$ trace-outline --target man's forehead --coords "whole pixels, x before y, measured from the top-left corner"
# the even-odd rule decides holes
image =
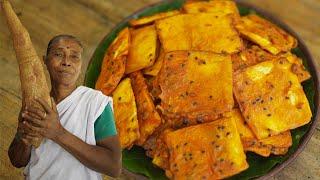
[[[52,49],[60,49],[62,50],[67,49],[79,51],[82,51],[83,48],[79,45],[77,41],[72,39],[59,39],[58,41],[54,42],[51,46]]]

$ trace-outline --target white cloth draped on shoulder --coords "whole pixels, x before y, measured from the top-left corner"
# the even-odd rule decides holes
[[[39,147],[37,148],[32,147],[30,160],[24,171],[25,176],[27,180],[41,179],[50,180],[59,180],[63,179],[68,180],[98,180],[102,179],[101,174],[88,168],[84,165],[72,155],[56,143],[49,139],[44,139]],[[113,101],[112,97],[104,95],[99,91],[83,86],[79,86],[68,96],[59,103],[57,104],[57,108],[61,125],[68,131],[90,145],[96,145],[94,130],[94,122],[101,114],[109,102],[113,110]]]

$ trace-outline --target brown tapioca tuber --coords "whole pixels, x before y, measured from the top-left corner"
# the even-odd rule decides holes
[[[8,27],[10,31],[13,40],[13,44],[19,66],[22,96],[22,104],[23,110],[26,106],[30,106],[32,104],[41,109],[43,109],[41,105],[32,101],[32,99],[37,98],[42,98],[52,107],[49,90],[44,71],[43,67],[43,63],[38,56],[34,48],[27,30],[21,23],[17,16],[13,10],[8,0],[0,0],[4,16],[7,21]],[[43,138],[32,142],[35,147],[39,146]]]

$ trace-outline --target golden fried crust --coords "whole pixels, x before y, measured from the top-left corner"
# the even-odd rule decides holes
[[[286,52],[297,46],[297,40],[292,36],[287,33],[277,26],[255,14],[251,14],[246,16],[241,17],[241,22],[235,26],[241,34],[241,35],[259,45],[264,49],[275,55],[281,52]]]
[[[156,28],[161,42],[166,53],[167,52],[179,50],[189,50],[210,51],[218,53],[235,53],[243,49],[243,44],[237,32],[233,27],[233,20],[232,16],[227,16],[223,15],[219,16],[213,14],[207,13],[200,13],[196,14],[183,14],[156,21]]]
[[[126,61],[129,50],[130,38],[130,33],[128,28],[124,28],[119,34],[109,47],[104,56],[103,63],[102,61],[101,71],[99,76],[95,85],[95,89],[101,90],[105,95],[109,95],[116,87],[124,74]]]
[[[145,68],[153,65],[157,56],[157,48],[158,44],[157,39],[157,34],[154,25],[148,25],[150,26],[146,26],[136,29],[132,29],[131,32],[131,36],[132,40],[129,49],[129,53],[125,71],[126,74]]]
[[[174,179],[185,179],[185,177],[193,179],[197,179],[201,177],[208,179],[220,179],[228,177],[238,173],[249,167],[246,161],[246,157],[242,147],[240,138],[236,128],[235,120],[231,118],[224,118],[216,121],[180,129],[166,134],[165,141],[169,149],[170,157],[170,174],[172,174]]]
[[[272,136],[264,139],[258,140],[252,132],[251,130],[244,120],[241,114],[239,109],[234,109],[231,113],[231,114],[235,120],[237,127],[242,143],[243,147],[245,151],[250,151],[260,155],[266,157],[270,156],[271,153],[277,155],[281,155],[285,154],[288,150],[288,149],[292,144],[292,140],[290,131],[286,131],[277,135]]]
[[[308,101],[297,76],[290,71],[291,64],[286,58],[282,58],[276,61],[266,61],[239,71],[234,74],[234,93],[246,122],[258,139],[263,139],[301,126],[310,122],[312,116]]]
[[[147,86],[144,78],[141,72],[137,71],[130,74],[130,77],[133,90],[136,102],[137,108],[138,120],[139,124],[140,136],[136,143],[138,145],[142,145],[145,141],[161,123],[161,119],[157,111],[156,110],[151,97],[148,91],[148,87]]]
[[[165,53],[163,49],[164,48],[161,48],[159,54],[159,55],[156,60],[154,64],[151,66],[144,69],[143,68],[143,73],[149,75],[153,76],[157,76],[157,75],[159,72],[162,66],[163,62],[163,60]]]
[[[156,140],[156,147],[154,151],[154,156],[152,162],[152,163],[165,170],[168,170],[170,166],[169,163],[169,151],[164,139],[166,134],[173,131],[172,129],[165,129],[165,130],[161,132],[161,133]]]
[[[236,54],[232,54],[232,60],[233,70],[234,72],[240,69],[241,69],[257,64],[261,62],[272,60],[276,60],[282,58],[286,58],[291,64],[291,69],[290,67],[291,72],[292,72],[297,75],[300,82],[302,82],[310,78],[311,77],[309,73],[305,68],[302,62],[302,59],[299,58],[293,54],[289,52],[280,54],[278,55],[273,55],[257,46],[254,45]]]
[[[310,73],[306,70],[302,62],[302,59],[299,58],[295,55],[289,52],[288,52],[280,56],[285,58],[292,64],[291,68],[291,72],[292,72],[297,75],[298,78],[300,82],[302,82],[310,78],[311,77]]]
[[[231,59],[230,55],[214,54],[216,53],[197,51],[175,51],[166,54],[163,66],[159,74],[159,84],[161,89],[161,93],[159,96],[161,99],[161,108],[166,116],[175,118],[180,117],[186,117],[190,116],[195,118],[207,116],[216,117],[223,112],[231,110],[233,106],[232,81],[232,74]]]
[[[135,100],[134,95],[131,84],[131,80],[129,78],[125,78],[127,79],[122,80],[113,93],[114,110],[115,120],[116,125],[118,134],[119,136],[121,147],[122,149],[126,148],[130,149],[135,141],[140,137],[138,120],[137,117],[137,112]]]
[[[265,61],[274,60],[278,57],[276,56],[271,54],[266,51],[255,45],[252,46],[236,54],[233,54],[232,56],[232,60],[233,70],[234,72],[240,69],[244,69],[245,68]]]
[[[183,12],[191,14],[194,13],[210,13],[218,16],[225,15],[233,15],[235,18],[240,19],[240,15],[237,7],[235,2],[230,0],[216,0],[212,1],[203,1],[189,2],[185,3],[182,9]]]
[[[173,11],[164,12],[155,14],[155,15],[148,16],[137,19],[130,20],[129,23],[132,26],[139,26],[152,23],[157,20],[165,18],[176,15],[180,14],[181,12],[177,10],[173,10]]]

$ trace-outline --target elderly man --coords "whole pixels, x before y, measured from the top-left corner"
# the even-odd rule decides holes
[[[112,98],[104,95],[99,91],[83,86],[76,87],[76,82],[80,74],[82,63],[81,56],[83,49],[82,44],[75,37],[68,35],[60,35],[55,37],[48,43],[47,54],[44,58],[45,63],[50,75],[52,88],[50,94],[52,98],[53,109],[41,99],[36,99],[43,107],[45,111],[36,108],[32,106],[24,108],[27,110],[20,112],[18,128],[16,135],[10,146],[8,154],[12,163],[15,167],[25,167],[24,172],[26,179],[72,179],[92,180],[101,179],[101,173],[114,177],[120,176],[121,168],[121,149],[114,122]],[[35,138],[39,138],[39,136],[46,138],[37,149],[29,144]]]

